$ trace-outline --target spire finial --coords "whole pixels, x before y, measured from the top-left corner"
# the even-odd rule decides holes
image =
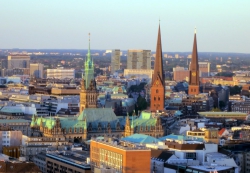
[[[194,32],[196,35],[196,26]]]
[[[87,60],[90,60],[90,55],[91,57],[90,52],[90,33],[88,34],[89,36],[89,45],[88,49]]]
[[[159,18],[159,25],[160,23],[160,16]]]

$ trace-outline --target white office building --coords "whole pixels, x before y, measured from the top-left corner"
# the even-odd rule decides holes
[[[30,76],[32,77],[39,78],[43,78],[44,69],[44,65],[40,63],[35,63],[37,64],[30,64]]]
[[[47,78],[65,79],[67,79],[65,78],[71,79],[75,78],[75,69],[69,69],[60,68],[56,69],[47,69]]]

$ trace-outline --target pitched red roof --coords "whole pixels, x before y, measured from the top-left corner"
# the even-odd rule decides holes
[[[219,135],[222,136],[223,132],[224,133],[226,129],[224,128],[223,128],[219,131]]]

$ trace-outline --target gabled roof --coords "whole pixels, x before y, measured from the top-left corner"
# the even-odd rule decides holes
[[[221,137],[222,135],[225,131],[227,129],[223,128],[218,132]]]
[[[139,117],[138,118],[132,117],[133,121],[130,121],[131,125],[135,126],[133,127],[138,127],[139,132],[141,130],[145,130],[146,126],[149,130],[151,127],[151,126],[155,126],[156,122],[157,122],[157,118],[153,118],[151,115],[151,112],[146,111],[142,111]]]
[[[148,144],[157,143],[161,141],[153,137],[147,135],[141,134],[135,134],[121,139],[122,141],[126,141],[134,143],[143,144]]]

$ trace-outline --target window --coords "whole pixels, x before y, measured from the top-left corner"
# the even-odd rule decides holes
[[[196,153],[186,153],[186,159],[192,159],[196,160]]]
[[[156,93],[159,93],[158,89],[157,88]]]
[[[158,101],[160,101],[160,97],[158,97]]]

